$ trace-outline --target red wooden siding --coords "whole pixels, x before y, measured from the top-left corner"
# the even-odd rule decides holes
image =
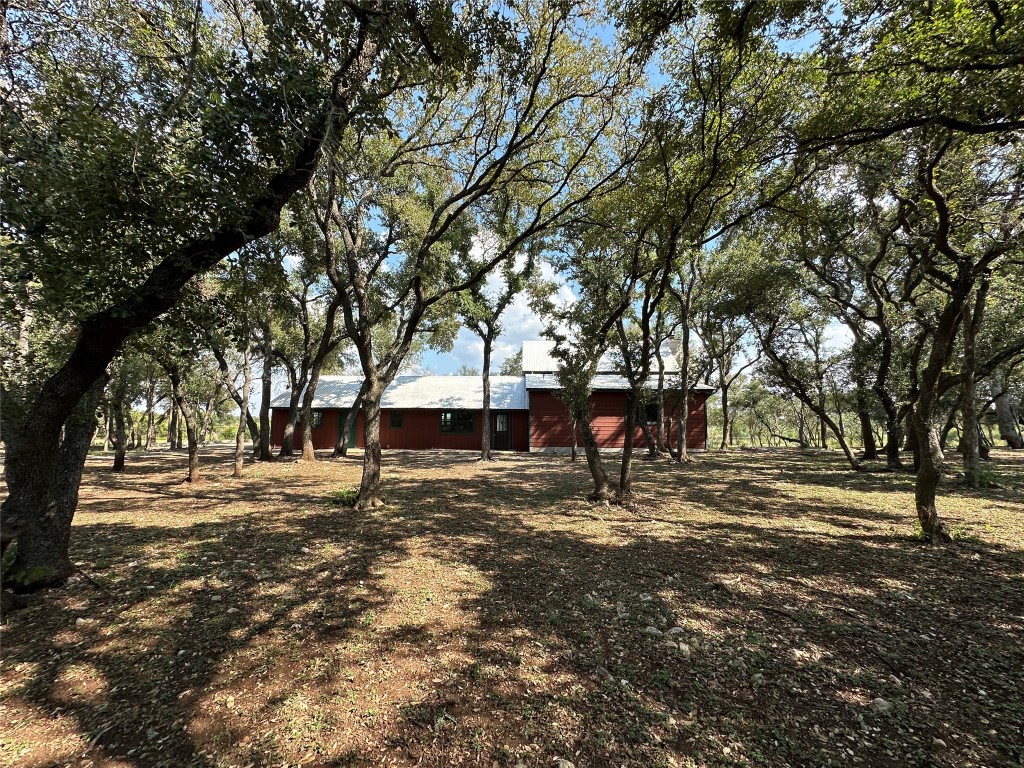
[[[391,427],[391,409],[382,409],[381,415],[380,438],[383,449],[449,449],[480,450],[482,411],[474,411],[474,429],[472,433],[454,434],[440,432],[441,410],[403,410],[403,427]],[[324,409],[322,426],[313,430],[313,442],[316,449],[334,449],[337,439],[341,409]],[[527,451],[529,422],[527,411],[508,411],[511,415],[512,449],[516,451]],[[287,415],[287,409],[274,408],[271,435],[274,446],[281,446]],[[357,445],[363,448],[363,416],[360,412],[357,421]],[[302,446],[298,435],[295,441],[296,448]],[[491,411],[493,420],[496,411]]]
[[[566,408],[553,392],[530,391],[530,447],[535,450],[552,447],[566,448],[571,446],[570,428]],[[599,448],[622,448],[625,442],[624,425],[626,392],[594,392],[589,399],[593,417],[592,426]],[[704,401],[706,397],[703,393],[694,393],[691,397],[690,407],[686,422],[687,447],[691,449],[701,449],[706,447],[706,435]],[[646,447],[642,430],[637,426],[633,443],[635,447]],[[667,416],[673,416],[675,409],[674,397],[669,396],[666,403]],[[671,439],[675,439],[674,423],[670,427]],[[582,435],[577,432],[577,443],[582,446]]]
[[[323,420],[321,426],[313,429],[313,440],[314,448],[320,450],[334,448],[337,442],[339,427],[342,411],[337,409],[323,409]],[[282,445],[288,410],[284,408],[273,408],[272,412],[271,441],[274,446]],[[363,448],[363,417],[361,413],[357,416],[355,428],[357,436],[357,445]],[[301,449],[301,432],[299,432],[301,425],[297,425],[293,446],[297,449]]]

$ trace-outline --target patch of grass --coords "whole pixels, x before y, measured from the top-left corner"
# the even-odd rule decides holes
[[[354,507],[357,499],[358,493],[357,489],[334,490],[327,494],[326,499],[329,504],[339,506],[350,507]]]

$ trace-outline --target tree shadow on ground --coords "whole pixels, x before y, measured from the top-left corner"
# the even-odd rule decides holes
[[[409,454],[388,457],[390,508],[364,513],[325,504],[323,488],[304,477],[255,477],[245,509],[215,508],[196,521],[187,487],[161,520],[105,522],[98,516],[75,526],[76,556],[102,589],[82,580],[53,597],[62,601],[21,613],[4,633],[5,656],[17,673],[3,692],[3,707],[23,718],[53,716],[51,753],[17,765],[54,766],[84,761],[117,766],[330,765],[549,765],[558,756],[582,766],[627,765],[1011,765],[1022,759],[1024,637],[1024,556],[1019,549],[977,541],[937,550],[886,532],[887,518],[861,499],[838,511],[799,489],[822,484],[812,471],[785,463],[785,497],[768,497],[751,476],[777,471],[729,457],[680,468],[652,463],[638,468],[638,501],[632,508],[584,504],[585,468],[538,456],[469,465],[466,457]],[[139,499],[106,499],[105,512],[123,514]],[[766,499],[790,498],[785,514],[761,511]],[[175,489],[160,485],[150,497],[168,505]],[[891,707],[878,713],[869,702],[881,696]],[[834,519],[859,520],[857,528],[834,527]],[[707,474],[733,471],[733,483]]]

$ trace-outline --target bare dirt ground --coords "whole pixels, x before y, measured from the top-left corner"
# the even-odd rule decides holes
[[[358,482],[358,459],[248,465],[245,480],[232,480],[225,449],[204,456],[207,483],[184,485],[185,457],[179,453],[131,454],[125,474],[111,474],[105,456],[90,459],[73,536],[73,556],[84,575],[12,617],[2,630],[3,674],[0,689],[0,762],[5,766],[493,766],[681,766],[1024,766],[1024,456],[996,451],[995,489],[974,492],[950,483],[942,488],[941,509],[959,538],[951,547],[932,548],[915,539],[909,476],[844,472],[839,458],[786,452],[706,454],[688,466],[638,461],[638,502],[629,508],[588,505],[585,466],[554,457],[506,455],[487,465],[465,452],[397,453],[386,455],[387,508],[364,514],[337,503]]]

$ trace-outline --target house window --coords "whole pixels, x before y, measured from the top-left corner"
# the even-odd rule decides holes
[[[647,424],[654,425],[658,423],[658,407],[656,402],[651,402],[644,404],[644,417]],[[631,398],[627,398],[626,403],[626,413],[628,414],[633,407],[634,409],[634,402]]]
[[[321,427],[323,422],[323,410],[313,410],[311,413],[311,427],[315,429]]]
[[[390,411],[390,428],[402,428],[404,425],[404,412],[400,411]]]
[[[470,434],[474,432],[474,415],[472,411],[442,411],[440,419],[440,432],[448,434]]]

